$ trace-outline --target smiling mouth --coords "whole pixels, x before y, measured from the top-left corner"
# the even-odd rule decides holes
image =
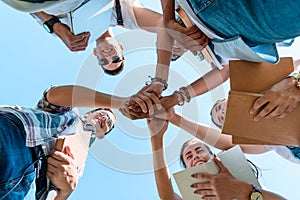
[[[197,166],[206,162],[203,160],[199,160],[201,161],[197,161],[193,166]]]

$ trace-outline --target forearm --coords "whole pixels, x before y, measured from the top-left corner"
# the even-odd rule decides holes
[[[42,22],[42,23],[52,18],[54,16],[49,14],[48,14],[43,11],[41,11],[39,12],[31,13],[32,17],[33,16]]]
[[[234,146],[231,141],[231,136],[229,135],[222,134],[220,130],[216,129],[200,123],[197,123],[180,115],[176,112],[172,119],[169,119],[169,123],[170,122],[176,126],[181,128],[185,130],[198,138],[203,141],[221,150],[226,150]]]
[[[101,107],[120,108],[123,104],[126,99],[121,97],[105,94],[85,87],[79,86],[70,85],[66,86],[62,86],[54,87],[48,91],[46,98],[50,103],[58,106],[81,107]]]
[[[212,70],[204,75],[204,76],[194,82],[188,86],[187,87],[188,91],[189,90],[191,98],[198,96],[211,90],[220,85],[224,82],[229,78],[229,69],[228,65],[224,65],[224,68],[221,70],[216,69]]]
[[[172,49],[174,41],[169,35],[166,31],[165,29],[162,29],[158,31],[157,36],[157,64],[156,68],[155,77],[159,77],[164,79],[164,80],[168,81],[169,70],[170,66],[170,61],[172,54]]]
[[[164,150],[163,145],[163,138],[154,136],[150,138],[152,139],[151,140],[153,155],[153,159],[155,178],[158,192],[160,199],[165,200],[170,200],[174,199],[175,193],[174,195],[173,187],[171,182],[171,178],[165,158]]]
[[[161,2],[163,13],[164,22],[166,25],[169,21],[174,20],[175,20],[175,4],[174,0],[161,0]]]

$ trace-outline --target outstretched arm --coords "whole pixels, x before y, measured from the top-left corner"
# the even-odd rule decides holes
[[[67,25],[60,22],[53,24],[53,33],[55,33],[64,43],[71,51],[80,51],[85,50],[88,45],[88,40],[90,36],[90,33],[88,32],[84,32],[77,35],[75,35],[72,33],[70,29]],[[53,15],[48,14],[42,11],[40,12],[32,13],[33,16],[36,17],[43,23],[47,21],[53,17]]]
[[[226,135],[221,133],[221,130],[212,127],[199,123],[197,123],[191,120],[184,117],[177,113],[172,114],[174,115],[166,115],[169,116],[173,116],[167,120],[172,123],[172,124],[185,130],[206,143],[211,145],[221,150],[226,150],[236,145],[232,143],[232,136],[230,135]],[[240,145],[240,146],[244,153],[252,154],[256,154],[263,153],[268,151],[270,150],[266,149],[264,145]]]
[[[156,184],[160,199],[163,200],[181,200],[181,198],[174,192],[168,167],[166,161],[164,151],[163,137],[168,125],[166,121],[158,119],[147,119],[148,126],[151,136],[151,140],[153,156],[153,160],[155,173]]]
[[[167,83],[168,79],[170,60],[172,54],[173,40],[169,35],[164,25],[163,20],[163,16],[156,12],[143,7],[134,7],[135,17],[136,15],[137,22],[141,28],[148,31],[157,33],[157,40],[156,44],[157,50],[157,63],[155,77],[164,79]],[[158,88],[160,92],[155,95],[160,96],[165,86],[161,82],[155,81],[151,85],[147,90],[149,92],[154,92],[153,87]]]
[[[81,86],[75,85],[67,85],[65,86],[61,86],[53,87],[47,92],[46,97],[49,103],[59,106],[78,107],[101,107],[118,108],[122,107],[126,103],[131,101],[137,104],[141,107],[144,112],[148,112],[148,108],[152,106],[152,102],[159,102],[159,99],[153,94],[147,94],[149,93],[136,95],[127,98],[123,97],[116,96],[103,93]]]
[[[186,87],[189,94],[190,98],[193,98],[205,93],[211,90],[225,82],[229,77],[229,66],[225,64],[222,70],[216,69],[214,69],[210,71],[200,78],[198,79],[194,82]],[[178,98],[181,96],[175,96],[177,95],[173,94],[172,95],[164,97],[161,100],[163,107],[167,110],[172,107],[184,101],[184,99]]]

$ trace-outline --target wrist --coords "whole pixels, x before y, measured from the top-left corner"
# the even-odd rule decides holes
[[[55,196],[55,200],[64,200],[68,199],[68,198],[71,194],[73,191],[69,191],[59,190],[56,197]]]
[[[167,110],[176,105],[179,103],[175,95],[173,93],[172,95],[163,97],[161,100],[161,102],[162,106],[166,109],[164,110]]]
[[[161,136],[157,134],[155,135],[151,135],[151,140],[152,148],[155,152],[155,150],[159,150],[163,148],[163,136]]]
[[[156,81],[154,81],[150,84],[153,85],[158,88],[160,88],[158,89],[162,92],[164,89],[164,84],[160,82]]]
[[[54,24],[53,27],[53,33],[56,33],[54,34],[59,35],[61,28],[62,24],[63,26],[64,24],[60,22],[58,22]]]
[[[162,78],[158,77],[153,77],[153,78],[150,76],[149,75],[150,81],[148,81],[144,84],[148,85],[151,84],[155,84],[161,86],[162,86],[162,91],[167,89],[168,88],[168,84],[166,80]]]
[[[51,15],[51,18],[50,19],[46,18],[45,19],[43,22],[43,26],[47,32],[52,34],[54,31],[53,27],[54,27],[55,24],[60,23],[60,21],[58,17]]]

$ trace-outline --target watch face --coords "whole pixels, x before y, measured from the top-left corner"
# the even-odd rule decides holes
[[[44,23],[43,26],[47,32],[51,33],[51,31],[47,24]]]
[[[251,195],[251,200],[263,200],[263,197],[261,193],[259,192],[253,192]]]

